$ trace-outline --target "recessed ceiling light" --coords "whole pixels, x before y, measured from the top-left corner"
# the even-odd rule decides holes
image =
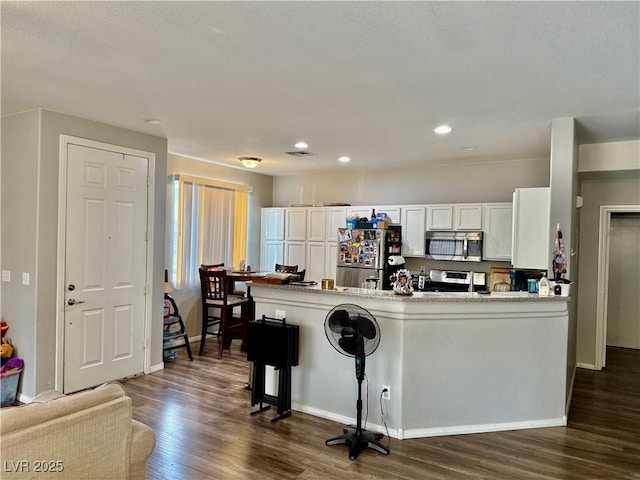
[[[452,130],[452,128],[450,126],[446,125],[441,125],[437,127],[434,130],[435,133],[442,135],[450,133]]]
[[[157,125],[161,124],[161,121],[157,119],[149,118],[144,120],[145,122],[150,124]]]
[[[463,148],[464,151],[475,151],[477,147],[473,146],[468,146]]]
[[[350,161],[350,157],[346,156],[342,156],[338,158],[338,162],[339,161],[343,163],[346,163]]]
[[[304,149],[308,148],[308,144],[307,143],[303,141],[298,141],[294,146],[299,149]]]

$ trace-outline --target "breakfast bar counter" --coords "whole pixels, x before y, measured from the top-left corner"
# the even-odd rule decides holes
[[[292,409],[347,424],[355,424],[357,391],[354,359],[340,354],[329,344],[324,329],[325,318],[332,308],[341,304],[354,304],[365,308],[378,322],[381,336],[379,348],[366,359],[366,376],[363,393],[366,412],[368,392],[368,429],[385,433],[380,403],[383,384],[390,387],[390,399],[381,401],[390,435],[398,439],[565,425],[567,399],[571,377],[567,373],[568,297],[556,296],[543,297],[522,292],[490,293],[415,293],[410,296],[397,295],[392,292],[354,288],[322,289],[318,286],[251,284],[257,318],[283,312],[288,323],[300,325],[299,365],[292,370]]]

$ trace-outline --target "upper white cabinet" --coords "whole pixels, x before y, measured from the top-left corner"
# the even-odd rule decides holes
[[[284,240],[284,228],[285,208],[263,208],[261,211],[261,217],[262,239],[267,241],[280,240]]]
[[[455,221],[454,228],[457,230],[482,230],[482,204],[456,204],[454,207],[454,213]]]
[[[402,218],[402,256],[425,256],[425,251],[426,212],[427,208],[424,206],[401,206]]]
[[[512,251],[512,263],[515,268],[548,269],[551,261],[550,240],[549,233],[550,191],[548,187],[516,189],[513,195],[513,228]]]
[[[290,241],[305,241],[307,233],[307,208],[301,207],[297,208],[287,208],[285,218],[286,225],[285,230],[285,240]]]
[[[379,207],[371,207],[376,209],[376,214],[385,213],[390,219],[390,223],[395,224],[402,224],[401,207],[397,206],[381,206]]]
[[[286,241],[285,244],[284,263],[288,265],[297,265],[299,270],[306,269],[307,265],[306,252],[307,245],[305,241]]]
[[[322,207],[317,208],[307,208],[307,224],[306,241],[323,242],[326,240],[326,209]]]
[[[397,206],[368,206],[346,207],[346,217],[357,217],[361,218],[364,217],[370,219],[373,210],[375,210],[376,214],[382,213],[386,213],[390,219],[390,223],[397,224],[401,224],[401,207]]]
[[[436,204],[434,205],[427,205],[427,230],[482,230],[482,204]]]
[[[339,228],[344,228],[346,225],[346,207],[326,207],[326,222],[325,237],[326,241],[337,242],[337,232]],[[333,276],[329,278],[334,278]]]
[[[305,267],[306,269],[305,280],[314,280],[320,283],[322,278],[327,278],[325,277],[326,243],[324,242],[307,242],[306,247],[306,260]]]
[[[427,230],[449,230],[453,229],[453,205],[427,205]]]
[[[513,208],[512,203],[492,203],[490,204],[483,204],[483,243],[484,247],[483,260],[488,260],[511,261],[512,233],[512,216]]]

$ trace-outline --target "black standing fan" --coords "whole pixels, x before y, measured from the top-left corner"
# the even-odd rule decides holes
[[[380,330],[375,318],[365,309],[359,306],[351,304],[342,304],[335,307],[330,311],[325,320],[325,333],[332,346],[339,352],[347,356],[355,358],[355,368],[358,385],[357,414],[357,424],[355,430],[351,427],[345,428],[340,436],[326,440],[325,445],[349,444],[349,458],[354,461],[363,449],[371,448],[383,454],[389,454],[389,450],[378,442],[382,434],[368,432],[362,428],[362,383],[365,373],[365,358],[376,350],[380,342]]]

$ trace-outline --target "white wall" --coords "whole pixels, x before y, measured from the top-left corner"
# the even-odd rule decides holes
[[[580,268],[579,273],[577,316],[577,362],[583,364],[592,366],[596,364],[596,318],[598,243],[600,207],[604,205],[640,205],[640,161],[637,154],[640,146],[640,141],[622,142],[594,145],[582,145],[579,149],[580,190],[584,205],[580,210],[579,235]],[[638,165],[635,169],[619,169],[621,165]],[[588,156],[587,166],[583,166],[583,155]],[[587,168],[597,168],[597,170],[583,171]]]
[[[38,110],[2,118],[2,167],[2,244],[3,248],[2,267],[9,266],[14,270],[11,284],[3,284],[2,314],[11,325],[12,337],[25,361],[21,394],[28,397],[55,387],[58,199],[59,140],[60,133],[155,153],[155,212],[153,237],[154,267],[153,299],[161,299],[163,286],[167,140],[163,138],[148,135],[46,110]],[[162,365],[162,301],[154,302],[153,318],[159,320],[151,326],[151,365]],[[31,285],[25,288],[19,284],[20,271],[30,273]]]
[[[296,203],[308,204],[341,202],[353,205],[369,205],[382,204],[387,205],[462,202],[511,202],[515,187],[534,187],[549,186],[549,158],[539,158],[484,162],[463,162],[453,165],[416,164],[382,170],[358,170],[349,167],[300,175],[274,178],[274,206],[289,206]]]

